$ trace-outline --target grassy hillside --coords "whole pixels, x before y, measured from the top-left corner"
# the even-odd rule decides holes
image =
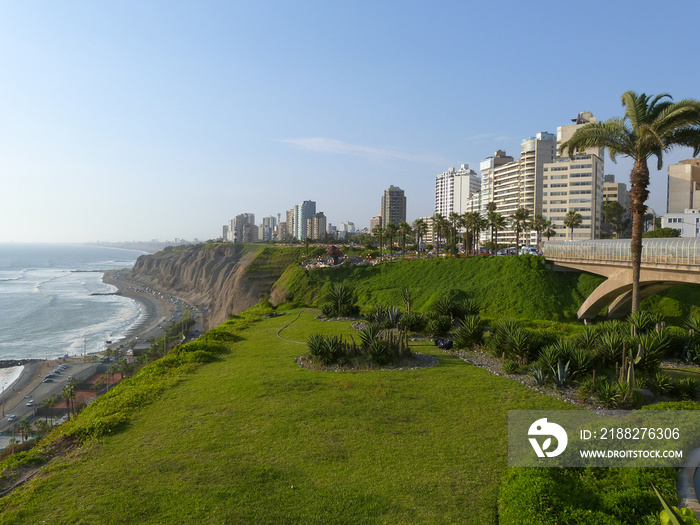
[[[360,304],[366,307],[377,304],[386,305],[402,305],[401,290],[404,286],[411,291],[415,308],[425,310],[440,297],[446,294],[467,295],[478,300],[482,306],[482,315],[495,318],[521,318],[555,320],[574,319],[577,310],[585,298],[604,279],[597,276],[573,272],[561,273],[547,270],[541,257],[484,257],[478,258],[413,260],[344,269],[322,269],[307,271],[297,267],[289,268],[277,285],[285,288],[287,300],[314,305],[328,288],[330,283],[348,280],[355,290]]]
[[[129,381],[84,411],[77,419],[99,428],[95,413],[107,414],[111,403],[124,419],[98,440],[90,440],[78,451],[51,464],[40,477],[0,500],[0,523],[170,523],[495,523],[498,485],[506,471],[507,411],[513,409],[563,409],[571,406],[529,390],[518,383],[494,376],[430,346],[415,348],[438,356],[440,365],[421,370],[330,373],[305,370],[295,365],[294,358],[307,350],[305,346],[279,340],[275,333],[296,317],[297,312],[265,320],[248,313],[219,327],[215,338],[229,349],[218,361],[203,365],[171,382],[169,391],[139,398]],[[349,333],[349,323],[322,323],[306,312],[282,333],[289,340],[305,340],[308,332]],[[125,411],[124,397],[133,401]]]

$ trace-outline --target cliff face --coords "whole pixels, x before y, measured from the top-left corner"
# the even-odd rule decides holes
[[[269,297],[272,286],[288,265],[296,261],[300,253],[299,249],[280,247],[260,247],[238,244],[214,244],[173,249],[139,257],[132,271],[132,279],[154,289],[171,293],[195,305],[210,309],[208,324],[214,326],[226,320],[229,314],[235,314],[252,306]]]

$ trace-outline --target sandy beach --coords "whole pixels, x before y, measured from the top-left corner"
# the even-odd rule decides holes
[[[159,325],[172,314],[175,308],[171,302],[140,284],[129,280],[124,271],[114,270],[104,272],[103,282],[117,287],[116,294],[128,297],[139,302],[142,310],[142,316],[136,325],[128,331],[125,338],[110,346],[114,347],[137,338],[144,340],[151,336],[155,336],[160,330]],[[62,363],[68,363],[75,372],[89,373],[89,368],[97,365],[93,362],[86,362],[83,356],[71,356],[71,357],[40,361],[30,361],[24,364],[24,368],[17,380],[5,388],[4,408],[5,416],[26,409],[26,402],[42,384],[44,377]],[[56,394],[61,395],[62,385],[57,382],[51,391]],[[39,403],[42,398],[36,398],[35,403]],[[49,385],[43,385],[46,389]]]

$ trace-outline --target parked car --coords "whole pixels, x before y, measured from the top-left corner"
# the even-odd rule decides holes
[[[16,415],[13,414],[13,415],[8,416],[7,420],[10,421],[14,421],[16,419]]]
[[[27,404],[25,405],[30,407],[34,405],[34,401],[32,400],[31,400],[26,403]]]
[[[538,255],[538,252],[535,246],[522,246],[520,252],[521,255]]]

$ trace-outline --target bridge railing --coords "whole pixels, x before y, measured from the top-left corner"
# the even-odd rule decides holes
[[[543,243],[543,252],[545,257],[576,260],[629,262],[630,256],[631,240],[627,239],[613,240],[598,240],[583,241],[548,241]],[[667,239],[644,239],[642,247],[642,263],[666,264],[671,265],[687,265],[700,266],[700,238],[669,238]]]

